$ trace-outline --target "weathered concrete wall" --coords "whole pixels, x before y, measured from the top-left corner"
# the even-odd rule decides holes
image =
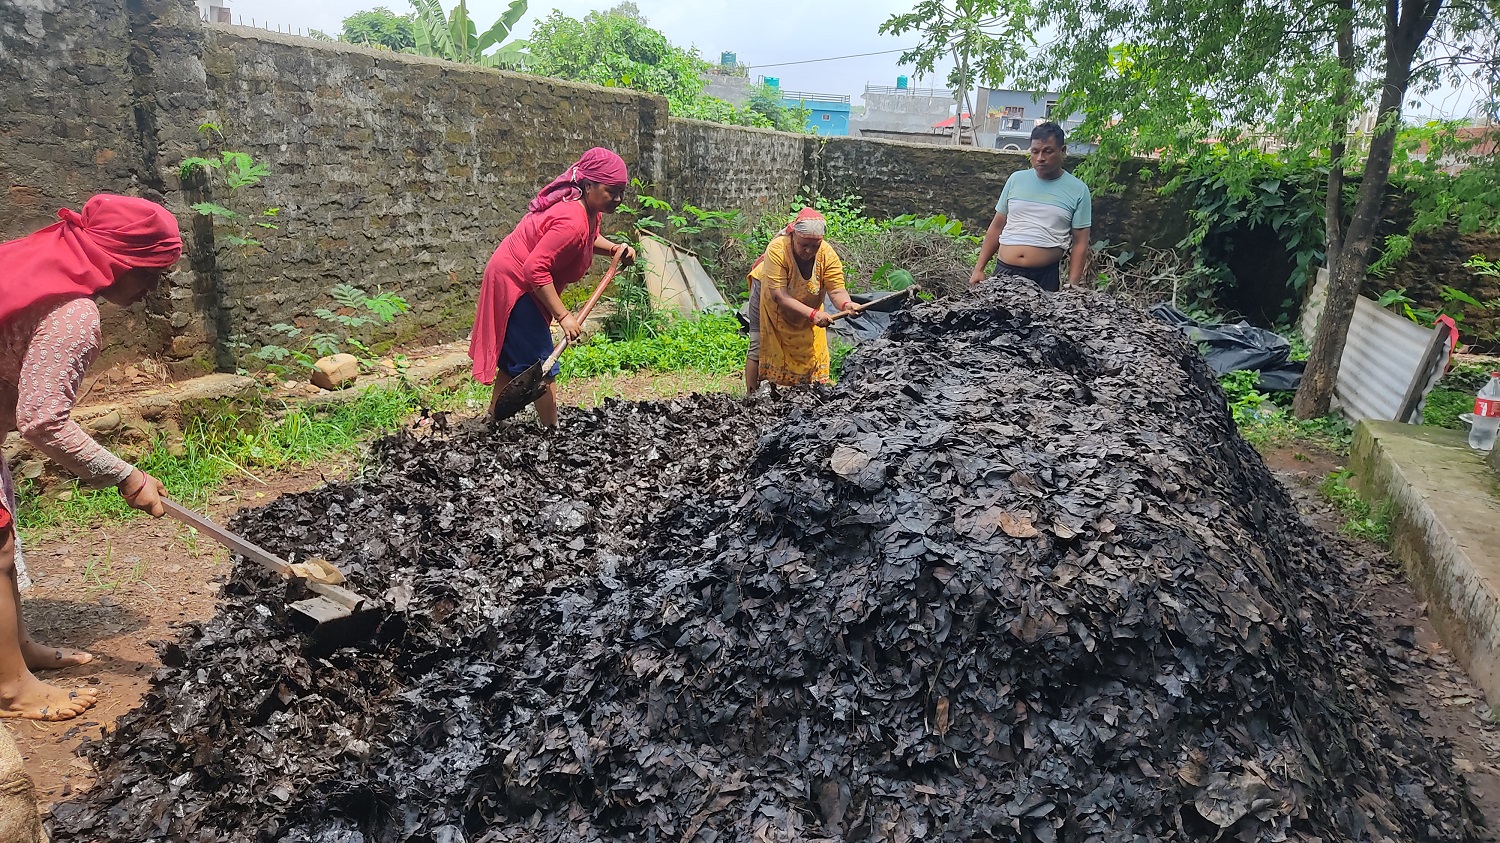
[[[858,194],[873,216],[943,212],[976,231],[987,224],[1006,175],[1026,165],[1025,158],[993,151],[799,135],[669,118],[661,98],[200,22],[190,0],[7,0],[0,13],[0,238],[25,234],[100,190],[161,196],[183,222],[187,243],[186,268],[168,289],[132,312],[111,314],[106,330],[114,357],[161,353],[185,367],[234,368],[248,347],[278,339],[269,326],[286,322],[314,328],[313,312],[338,282],[400,293],[414,308],[401,324],[404,332],[460,337],[469,325],[484,263],[537,189],[591,145],[620,151],[636,177],[673,204],[741,210],[751,219],[787,208],[798,193]],[[1095,238],[1169,246],[1183,234],[1185,209],[1127,174],[1124,197],[1096,197]],[[181,159],[225,150],[245,151],[271,169],[263,184],[236,196],[201,179],[179,179]],[[279,230],[259,233],[264,246],[236,247],[225,240],[234,230],[191,211],[200,200],[253,209],[277,206]]]
[[[98,191],[137,194],[149,186],[133,95],[131,52],[132,21],[122,0],[81,3],[64,0],[7,0],[0,4],[0,187],[0,239],[25,234],[56,221],[59,207],[77,207]],[[106,353],[116,356],[159,350],[166,332],[164,320],[149,318],[145,305],[126,312],[105,308]]]
[[[668,133],[663,198],[679,208],[684,201],[706,209],[739,209],[752,223],[766,212],[783,212],[808,182],[809,157],[817,145],[811,136],[672,118]]]
[[[942,213],[961,219],[969,230],[983,231],[993,217],[995,204],[1010,173],[1030,166],[1026,155],[969,147],[924,145],[860,138],[830,138],[825,141],[815,163],[819,187],[825,195],[855,194],[861,197],[869,215],[879,218],[908,214]],[[1094,195],[1092,239],[1166,247],[1176,244],[1186,232],[1187,196],[1163,197],[1158,194],[1159,181],[1137,179],[1141,164],[1128,166],[1116,177],[1127,187],[1122,195]]]
[[[77,205],[99,190],[131,191],[137,188],[142,159],[131,103],[132,75],[128,65],[129,23],[123,0],[80,3],[63,0],[8,0],[0,5],[0,179],[4,179],[5,201],[0,202],[0,232],[28,231],[52,222],[58,206]]]
[[[592,145],[607,145],[622,155],[635,173],[647,175],[657,140],[642,118],[666,111],[663,102],[631,93],[339,45],[311,49],[304,39],[211,26],[206,61],[210,119],[222,127],[225,147],[250,153],[272,170],[254,200],[278,208],[279,230],[260,235],[264,248],[216,248],[233,336],[254,342],[272,339],[265,327],[283,321],[313,327],[312,309],[328,304],[327,290],[339,282],[397,292],[414,306],[406,331],[440,328],[450,336],[467,324],[483,267],[504,233],[516,223],[538,188]]]

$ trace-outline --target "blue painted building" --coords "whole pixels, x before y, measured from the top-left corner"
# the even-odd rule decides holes
[[[827,94],[780,90],[779,79],[774,77],[763,77],[765,84],[780,91],[780,102],[786,107],[800,107],[808,109],[807,128],[822,136],[848,136],[851,110],[850,97],[846,95]]]

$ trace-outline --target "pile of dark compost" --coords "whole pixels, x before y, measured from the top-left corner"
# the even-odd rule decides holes
[[[57,840],[290,841],[297,843],[568,841],[1018,840],[1027,841],[1453,841],[1475,836],[1476,812],[1448,757],[1390,697],[1384,646],[1341,587],[1342,563],[1321,546],[1255,452],[1237,436],[1211,371],[1172,330],[1095,293],[1044,294],[1027,282],[1005,280],[897,315],[888,334],[850,356],[839,387],[741,404],[724,397],[606,406],[565,416],[562,433],[470,433],[383,441],[372,477],[281,499],[237,522],[272,551],[339,561],[363,593],[384,594],[390,615],[371,640],[333,651],[293,635],[284,606],[258,573],[241,566],[217,616],[167,651],[165,668],[143,706],[93,751],[101,782],[82,798],[53,808]]]

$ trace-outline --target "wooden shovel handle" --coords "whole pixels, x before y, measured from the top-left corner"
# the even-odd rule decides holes
[[[618,270],[624,250],[620,249],[616,251],[613,259],[606,273],[584,306],[579,312],[578,319],[580,323],[584,321],[613,279]],[[541,369],[544,373],[551,370],[569,344],[569,338],[565,335],[551,354],[543,363]]]
[[[910,296],[912,288],[908,288],[858,305],[852,310],[844,310],[832,315],[832,322],[845,317],[856,315],[873,306],[896,298]]]

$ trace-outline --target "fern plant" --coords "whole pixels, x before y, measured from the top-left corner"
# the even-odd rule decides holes
[[[270,173],[267,164],[256,162],[251,155],[239,151],[221,150],[216,157],[186,157],[179,163],[179,177],[185,185],[199,180],[201,187],[210,188],[216,180],[222,185],[225,204],[208,201],[195,202],[192,207],[199,215],[212,218],[215,222],[228,225],[231,230],[221,236],[224,241],[235,247],[262,246],[262,242],[253,236],[261,231],[279,229],[274,221],[279,213],[279,208],[252,206],[245,195],[246,189],[258,185]],[[198,130],[215,144],[222,143],[223,136],[218,123],[203,123]]]
[[[288,323],[280,323],[270,326],[272,331],[285,337],[289,345],[265,344],[249,356],[272,371],[283,372],[288,361],[311,369],[318,358],[352,350],[362,363],[368,365],[373,354],[367,345],[353,335],[369,326],[388,325],[410,309],[405,299],[391,292],[379,292],[373,297],[360,288],[342,283],[330,288],[329,293],[338,309],[323,307],[314,310],[313,315],[321,324],[311,331]]]

